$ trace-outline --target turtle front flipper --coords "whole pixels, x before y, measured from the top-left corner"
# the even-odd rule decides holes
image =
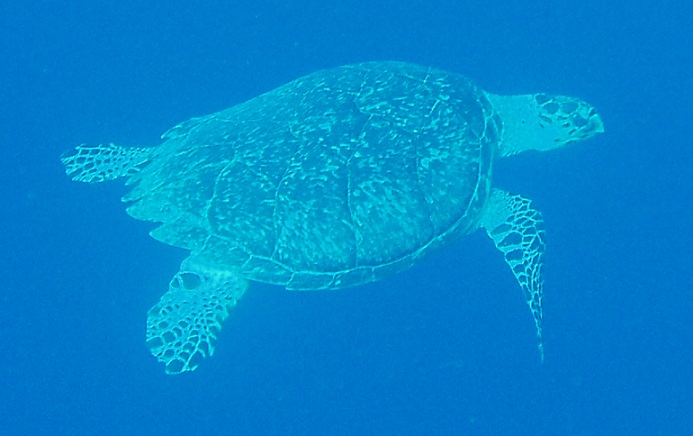
[[[172,279],[169,285],[169,291],[163,295],[158,303],[148,311],[146,340],[151,352],[158,360],[166,365],[165,370],[169,375],[195,370],[202,358],[213,355],[216,338],[224,320],[228,317],[230,311],[245,292],[249,282],[235,273],[224,270],[210,268],[195,261],[190,257],[182,263],[179,271]]]
[[[520,285],[535,322],[542,362],[544,357],[542,333],[543,257],[545,250],[543,219],[540,212],[532,207],[531,201],[518,195],[511,195],[503,191],[494,189],[491,193],[482,216],[481,225],[502,253]]]
[[[65,167],[67,175],[75,181],[90,183],[96,183],[134,175],[139,172],[142,167],[150,161],[154,148],[121,147],[114,144],[101,144],[103,145],[91,146],[81,145],[76,147],[73,153],[62,155],[61,160]]]

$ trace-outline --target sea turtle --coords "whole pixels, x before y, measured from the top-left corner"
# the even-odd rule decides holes
[[[73,180],[92,183],[124,177],[133,188],[123,199],[132,218],[163,223],[151,232],[152,238],[190,251],[162,298],[147,314],[147,344],[169,374],[195,370],[201,358],[213,354],[216,337],[230,311],[246,290],[249,280],[281,285],[292,290],[338,289],[367,283],[408,268],[436,250],[482,227],[505,257],[523,292],[535,322],[542,360],[542,257],[545,249],[542,217],[528,199],[491,187],[493,160],[529,150],[549,150],[591,137],[603,131],[602,121],[592,106],[577,98],[542,94],[503,96],[487,93],[462,75],[402,62],[367,62],[314,72],[231,108],[181,123],[162,135],[163,144],[152,148],[128,148],[115,145],[81,146],[61,159]]]

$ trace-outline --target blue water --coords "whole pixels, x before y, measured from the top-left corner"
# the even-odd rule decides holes
[[[693,433],[693,276],[691,120],[693,116],[692,3],[680,1],[440,1],[162,2],[120,1],[28,2],[11,0],[0,6],[0,243],[0,434],[279,434],[684,435]],[[580,96],[598,107],[607,133],[579,145],[550,153],[521,155],[497,163],[495,185],[532,198],[545,215],[549,249],[545,271],[545,363],[540,364],[531,318],[512,275],[486,236],[477,233],[407,272],[374,284],[339,292],[294,293],[255,283],[224,326],[215,355],[193,373],[168,377],[145,347],[145,314],[163,292],[186,253],[148,238],[152,225],[130,219],[118,199],[127,191],[120,183],[87,186],[68,181],[58,156],[78,144],[157,145],[158,135],[177,122],[231,106],[308,72],[341,64],[378,59],[405,60],[464,73],[490,92],[514,94],[541,91]]]

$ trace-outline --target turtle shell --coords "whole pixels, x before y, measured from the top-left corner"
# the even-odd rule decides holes
[[[191,250],[193,256],[223,268],[233,270],[252,280],[284,285],[290,289],[320,289],[346,287],[376,280],[387,274],[405,269],[430,251],[475,229],[490,187],[491,165],[501,126],[484,93],[465,77],[444,71],[398,62],[370,62],[320,71],[306,76],[229,109],[186,121],[168,131],[148,166],[128,181],[135,187],[123,200],[134,202],[127,210],[134,218],[164,223],[151,233],[159,241]]]

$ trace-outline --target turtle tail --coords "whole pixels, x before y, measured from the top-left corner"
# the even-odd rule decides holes
[[[90,146],[83,145],[77,146],[73,152],[64,154],[60,159],[66,168],[66,174],[75,181],[90,183],[97,183],[116,179],[122,177],[129,177],[137,173],[149,162],[154,148],[131,148],[118,146],[114,144]]]

